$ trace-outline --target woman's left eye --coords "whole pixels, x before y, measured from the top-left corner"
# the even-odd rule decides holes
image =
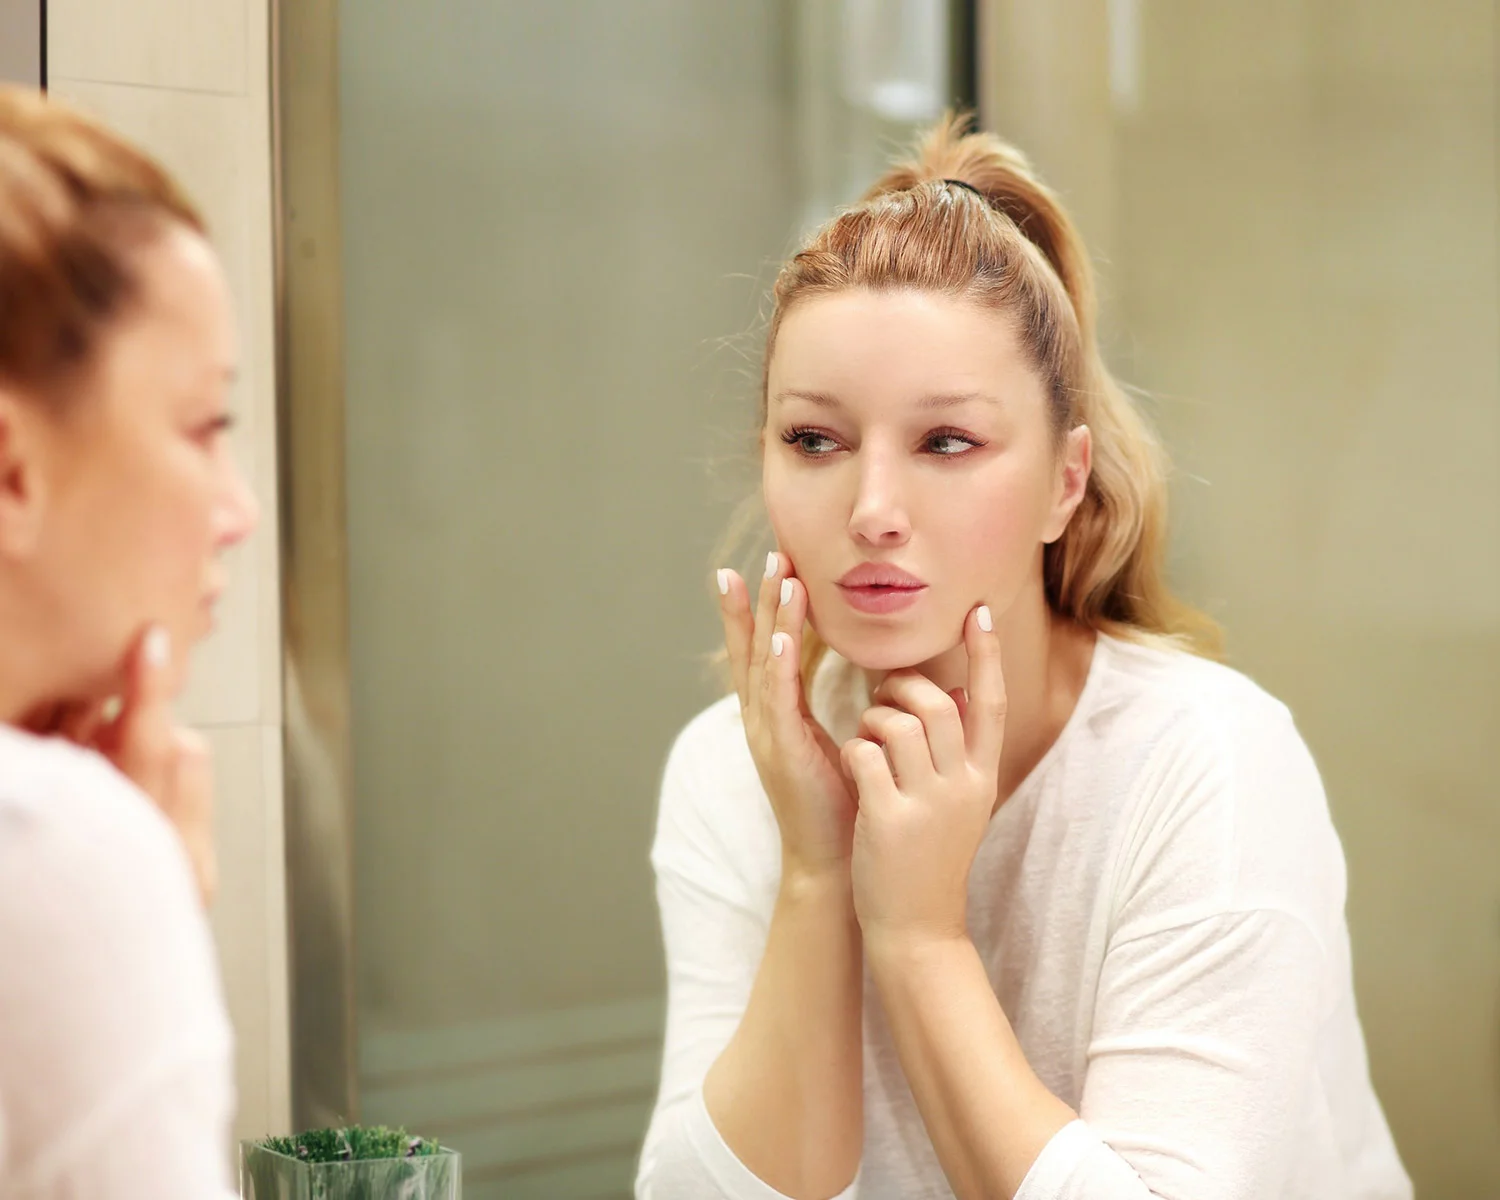
[[[953,457],[982,444],[971,436],[957,431],[937,431],[928,436],[926,447],[937,456]]]
[[[212,443],[226,433],[233,427],[235,420],[232,414],[220,414],[199,427],[198,435],[199,439],[207,443]]]

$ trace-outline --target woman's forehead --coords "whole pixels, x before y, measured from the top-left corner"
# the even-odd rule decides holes
[[[966,300],[928,293],[852,291],[802,300],[782,318],[768,370],[768,400],[772,406],[794,398],[828,409],[881,398],[935,411],[964,404],[996,402],[1030,383],[1041,386],[1004,315]]]

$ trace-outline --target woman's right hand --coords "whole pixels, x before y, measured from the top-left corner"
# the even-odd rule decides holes
[[[793,871],[815,876],[849,870],[856,805],[855,792],[843,774],[839,749],[808,709],[800,678],[802,635],[807,613],[807,594],[786,555],[772,551],[760,587],[756,610],[752,613],[747,585],[737,573],[728,569],[717,572],[726,642],[749,748],[782,835],[783,878]]]
[[[209,905],[217,892],[218,872],[213,830],[213,779],[211,753],[206,739],[198,732],[175,721],[172,709],[171,642],[165,630],[157,626],[144,632],[132,646],[123,665],[123,694],[116,707],[97,701],[56,705],[27,724],[32,733],[59,736],[102,755],[153,801],[175,827],[190,861],[204,906]]]

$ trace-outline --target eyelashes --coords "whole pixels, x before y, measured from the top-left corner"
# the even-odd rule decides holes
[[[954,428],[939,428],[929,432],[923,439],[922,452],[935,458],[959,458],[987,444],[970,433]],[[806,458],[826,458],[840,447],[838,440],[826,431],[815,427],[793,426],[781,435],[783,441]],[[959,449],[942,449],[946,446],[957,445]]]
[[[782,433],[782,440],[807,457],[823,457],[832,451],[815,449],[810,443],[820,442],[834,444],[835,440],[823,431],[807,427],[795,426]]]
[[[233,429],[236,424],[236,419],[233,414],[223,413],[213,418],[199,427],[195,434],[196,440],[207,446],[212,446],[218,443],[221,438]]]

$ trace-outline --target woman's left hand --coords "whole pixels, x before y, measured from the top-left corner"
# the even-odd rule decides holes
[[[968,873],[996,805],[998,769],[1003,742],[1006,702],[998,635],[986,607],[971,611],[964,625],[969,668],[967,697],[959,688],[951,695],[914,670],[893,671],[877,689],[856,736],[842,747],[842,760],[859,793],[852,862],[854,904],[866,942],[903,946],[965,937]]]

